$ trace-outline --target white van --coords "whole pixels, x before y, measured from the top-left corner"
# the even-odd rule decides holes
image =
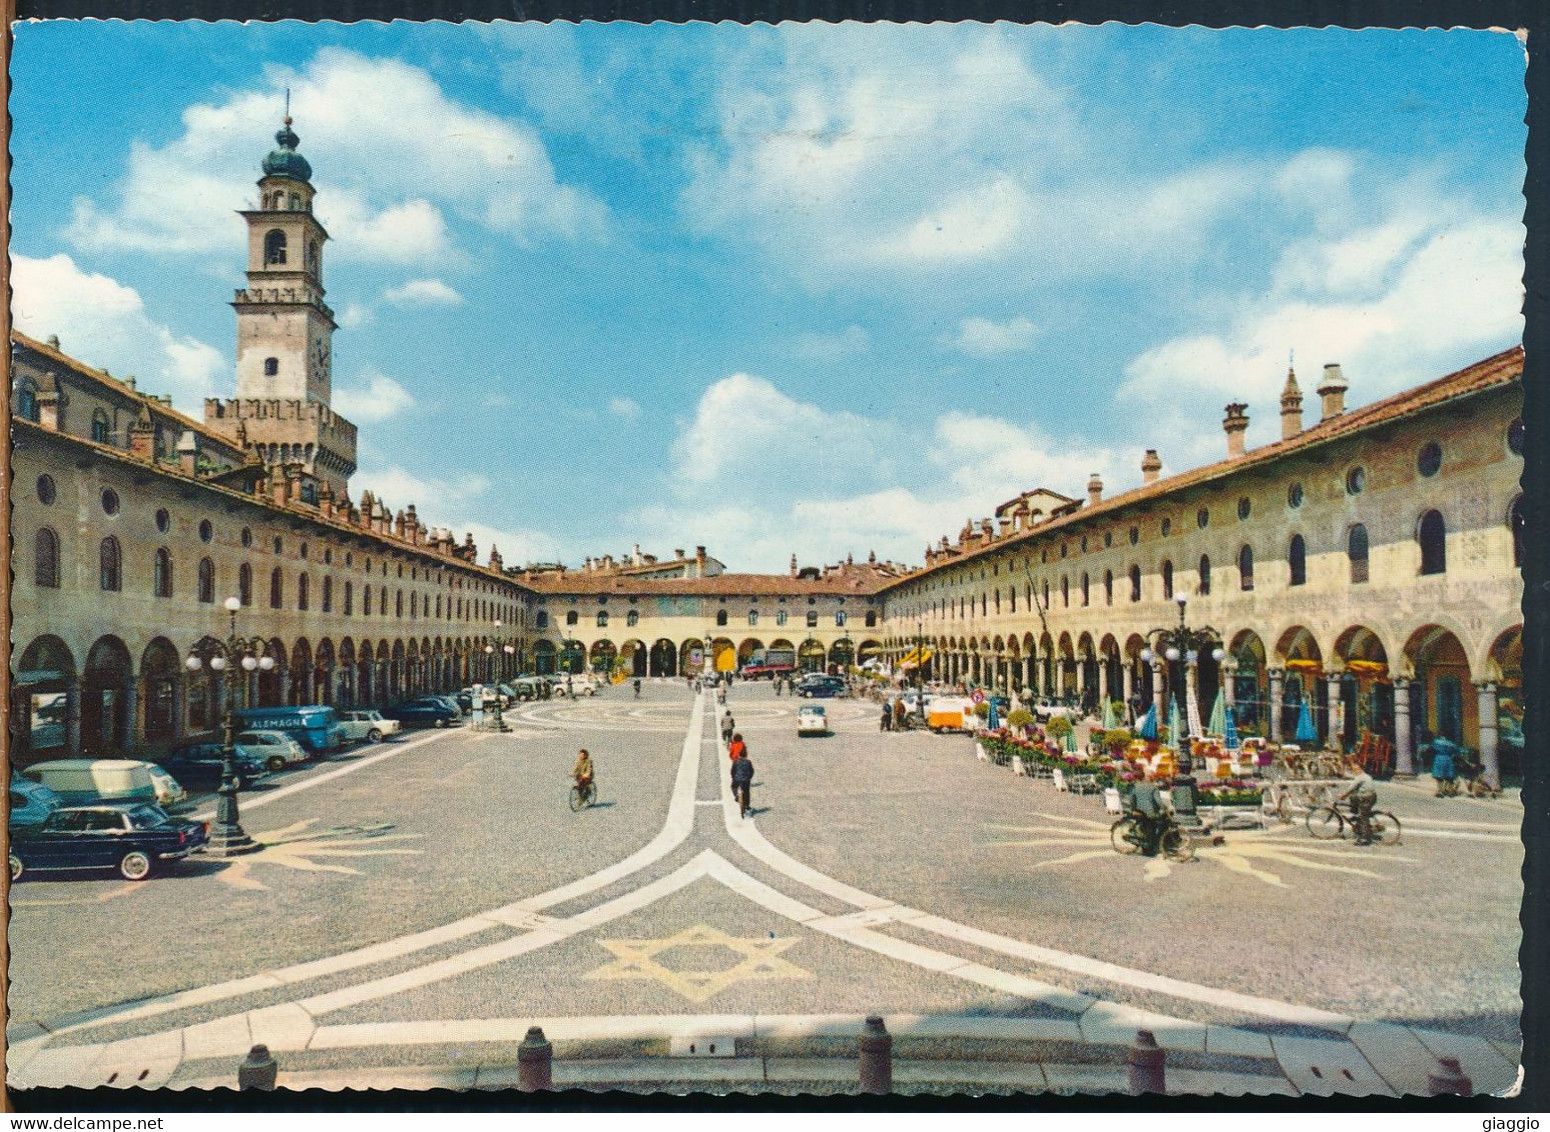
[[[157,779],[164,776],[176,788],[176,784],[162,769],[144,761],[121,759],[65,759],[41,762],[21,770],[24,776],[47,787],[57,795],[64,806],[71,806],[103,801],[139,801],[159,804],[167,788],[158,789]]]

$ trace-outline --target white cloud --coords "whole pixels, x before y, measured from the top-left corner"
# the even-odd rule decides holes
[[[428,278],[412,280],[386,290],[383,295],[384,301],[401,308],[447,306],[459,305],[464,301],[462,295],[439,279]]]
[[[455,263],[444,210],[522,244],[545,238],[598,238],[605,232],[606,208],[588,191],[560,183],[541,139],[530,126],[451,100],[425,70],[398,60],[371,58],[338,48],[324,48],[299,71],[272,67],[262,85],[184,110],[182,135],[160,148],[136,142],[112,205],[79,198],[67,236],[79,249],[118,249],[167,254],[228,254],[236,221],[230,210],[253,197],[259,163],[281,115],[284,88],[290,87],[301,152],[315,164],[316,211],[338,241],[336,255],[394,263]]]
[[[811,332],[798,335],[793,342],[792,352],[800,357],[823,361],[831,361],[866,353],[871,348],[871,336],[863,327],[852,325],[843,330],[831,333]]]
[[[364,375],[364,387],[334,390],[331,399],[332,407],[354,423],[373,423],[383,421],[415,405],[415,399],[400,383],[381,373],[369,371]]]
[[[337,319],[338,323],[341,328],[349,330],[360,329],[370,324],[375,319],[375,313],[370,306],[356,302],[347,302],[340,312]]]
[[[396,465],[383,467],[367,467],[352,478],[351,491],[356,502],[367,489],[395,513],[413,503],[419,520],[424,526],[450,529],[460,545],[466,533],[472,533],[479,551],[479,563],[487,563],[492,544],[498,548],[506,565],[519,565],[531,560],[555,560],[559,546],[551,535],[532,528],[491,525],[483,505],[492,483],[484,476],[469,473],[448,481],[417,476]],[[482,519],[469,517],[481,513]]]
[[[975,316],[961,319],[954,333],[942,336],[941,345],[972,356],[987,357],[1029,350],[1039,335],[1039,328],[1026,316],[1017,316],[1000,323],[987,318]]]
[[[1216,410],[1223,395],[1250,400],[1260,407],[1250,439],[1268,440],[1290,348],[1298,350],[1307,417],[1316,370],[1325,362],[1339,361],[1352,385],[1350,400],[1355,404],[1378,399],[1519,341],[1522,333],[1522,225],[1475,219],[1422,232],[1408,215],[1368,231],[1320,244],[1299,245],[1282,258],[1268,292],[1232,303],[1224,330],[1175,338],[1148,349],[1129,363],[1119,397],[1122,403],[1198,408],[1202,414]]]
[[[609,412],[622,419],[632,422],[640,417],[641,407],[633,400],[626,397],[614,397],[609,400],[608,405]]]
[[[66,353],[90,364],[110,367],[119,376],[136,374],[141,391],[171,394],[178,410],[202,420],[202,398],[218,394],[217,379],[231,373],[230,365],[220,351],[201,340],[177,334],[151,319],[138,292],[104,275],[83,270],[65,253],[42,259],[12,253],[13,316],[18,330],[41,340],[57,334]]]

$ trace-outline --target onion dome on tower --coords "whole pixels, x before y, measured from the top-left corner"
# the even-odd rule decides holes
[[[275,138],[278,148],[267,155],[263,161],[262,168],[265,175],[288,177],[309,183],[312,170],[308,161],[295,150],[300,140],[292,129],[292,118],[287,114],[281,130],[276,133]]]

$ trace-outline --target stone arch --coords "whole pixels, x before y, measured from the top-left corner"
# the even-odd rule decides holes
[[[1472,746],[1478,742],[1478,707],[1472,686],[1472,674],[1467,652],[1459,635],[1451,627],[1432,621],[1413,631],[1403,649],[1407,668],[1413,675],[1409,683],[1409,703],[1411,726],[1418,741],[1422,730],[1444,735],[1455,742]]]
[[[648,649],[644,642],[637,638],[630,638],[619,647],[619,662],[626,667],[630,676],[636,678],[648,676]]]
[[[707,669],[706,663],[708,659],[704,654],[705,644],[703,637],[691,637],[683,640],[679,646],[679,671],[685,675],[699,673]],[[697,652],[700,659],[694,660]]]
[[[1343,746],[1353,750],[1366,735],[1378,736],[1392,743],[1394,739],[1394,699],[1390,673],[1388,652],[1379,634],[1365,625],[1352,625],[1341,632],[1334,642],[1332,653],[1344,665],[1339,680],[1339,703],[1334,706],[1334,721]]]
[[[739,668],[749,663],[752,653],[765,647],[759,639],[749,637],[740,642],[737,647],[737,663]]]
[[[823,669],[826,663],[827,651],[820,641],[810,637],[803,641],[797,651],[797,665],[800,670],[807,671],[818,671]]]
[[[325,637],[321,639],[316,647],[313,665],[314,702],[331,705],[340,698],[335,685],[336,656],[334,646],[330,639]]]
[[[183,668],[183,658],[167,637],[158,636],[150,641],[142,653],[140,664],[140,695],[143,716],[142,733],[147,742],[159,746],[169,745],[177,739],[181,730],[179,717],[181,710],[179,681]]]
[[[588,651],[587,658],[588,670],[595,672],[606,673],[611,671],[618,654],[617,646],[608,638],[600,638],[592,643]]]
[[[857,664],[864,665],[873,660],[884,651],[885,645],[874,639],[865,639],[857,646]]]
[[[836,667],[843,672],[854,664],[856,659],[855,650],[853,642],[847,638],[842,638],[830,645],[827,661],[828,665]]]
[[[69,647],[57,636],[46,634],[36,638],[21,652],[11,689],[12,765],[16,766],[73,751],[79,747],[78,707],[79,700],[75,685],[76,665]]]
[[[81,748],[83,754],[115,754],[125,750],[132,738],[138,712],[134,699],[134,673],[129,651],[121,639],[111,634],[97,638],[88,652],[82,678],[83,690],[81,710]]]
[[[314,688],[314,669],[312,648],[306,637],[300,637],[292,647],[290,663],[290,703],[297,706],[315,703]]]
[[[533,651],[535,674],[540,675],[552,675],[558,671],[557,667],[556,648],[553,642],[546,639],[539,639],[534,643]]]

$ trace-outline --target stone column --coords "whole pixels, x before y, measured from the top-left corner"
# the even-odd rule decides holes
[[[1127,709],[1135,692],[1135,675],[1133,663],[1127,660],[1122,663],[1121,672],[1123,696]]]
[[[184,672],[179,672],[173,676],[172,701],[172,712],[173,716],[172,739],[174,743],[181,741],[185,734],[187,713],[186,704],[186,676]]]
[[[1413,777],[1415,773],[1413,761],[1411,718],[1411,679],[1407,676],[1396,676],[1394,682],[1395,769],[1395,777]]]
[[[1269,687],[1269,739],[1277,743],[1281,742],[1282,684],[1284,669],[1272,667],[1268,669]]]
[[[1236,666],[1229,657],[1220,663],[1219,670],[1219,680],[1221,684],[1226,709],[1231,712],[1235,705],[1235,682]]]
[[[1098,695],[1100,710],[1100,719],[1102,715],[1102,706],[1108,702],[1109,696],[1108,688],[1109,658],[1105,656],[1099,658],[1097,675]]]
[[[78,757],[81,753],[81,713],[83,690],[82,678],[78,676],[70,680],[66,689],[66,745],[70,755]]]
[[[1151,662],[1152,672],[1152,691],[1157,721],[1159,728],[1167,726],[1168,718],[1164,697],[1164,683],[1165,659],[1159,656],[1155,656]]]
[[[1327,740],[1330,747],[1335,750],[1344,750],[1343,734],[1344,730],[1344,708],[1342,696],[1342,674],[1337,671],[1326,672],[1327,698],[1327,717],[1328,733]]]
[[[277,678],[278,692],[281,706],[290,706],[290,694],[291,682],[289,666],[279,669]]]
[[[140,723],[139,700],[139,679],[132,675],[123,689],[123,702],[121,706],[121,718],[124,737],[124,747],[126,751],[136,745],[142,739]]]
[[[1487,681],[1475,685],[1477,692],[1478,726],[1478,745],[1482,771],[1496,785],[1500,784],[1498,749],[1498,714],[1497,687],[1493,682]]]
[[[1198,696],[1198,659],[1194,661],[1185,661],[1186,702],[1183,706],[1183,718],[1181,722],[1187,729],[1189,725],[1189,704],[1194,703],[1198,715],[1201,708]]]

